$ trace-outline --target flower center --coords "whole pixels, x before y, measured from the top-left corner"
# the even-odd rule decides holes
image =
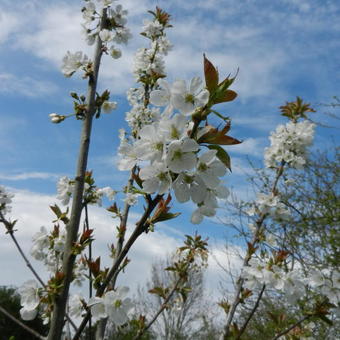
[[[208,168],[208,166],[207,165],[203,163],[199,163],[198,170],[203,172],[207,170]]]
[[[185,96],[185,102],[188,103],[194,104],[194,102],[195,98],[193,94],[189,93]]]
[[[178,129],[173,125],[171,127],[171,131],[170,135],[172,139],[178,139],[180,138]]]
[[[182,158],[182,154],[181,150],[176,150],[173,155],[173,160],[177,160],[175,159],[180,160]]]

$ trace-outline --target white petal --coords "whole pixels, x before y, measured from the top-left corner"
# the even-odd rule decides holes
[[[182,150],[184,152],[190,152],[199,150],[199,146],[195,140],[188,138],[186,139],[185,139],[183,143]]]
[[[29,310],[31,309],[21,308],[20,311],[21,318],[26,321],[32,320],[36,317],[38,312],[37,309]]]
[[[191,221],[193,224],[197,224],[201,223],[203,219],[203,215],[200,213],[200,209],[198,209],[194,211],[191,217]]]
[[[217,152],[217,150],[210,150],[206,152],[200,156],[199,161],[201,163],[209,163],[215,156]]]
[[[195,94],[196,93],[201,89],[202,85],[202,81],[200,77],[193,77],[190,83],[189,91],[191,94]]]
[[[172,92],[174,93],[178,93],[183,94],[187,92],[187,88],[186,83],[184,80],[176,80],[173,84],[172,88]]]
[[[150,93],[150,101],[153,105],[160,106],[166,106],[169,102],[170,97],[168,92],[164,90],[155,90]]]
[[[209,95],[210,95],[208,90],[202,90],[195,98],[195,102],[196,106],[203,106],[207,104],[209,99]]]
[[[198,204],[203,202],[207,194],[207,188],[203,185],[201,185],[196,183],[192,185],[190,189],[190,194],[193,202]]]

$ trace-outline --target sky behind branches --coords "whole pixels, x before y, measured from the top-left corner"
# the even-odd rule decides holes
[[[102,63],[99,90],[110,89],[113,100],[118,102],[118,110],[95,121],[88,168],[93,170],[98,186],[109,186],[119,190],[126,182],[127,174],[118,171],[115,165],[118,142],[118,128],[127,127],[123,114],[129,110],[125,95],[126,89],[135,86],[131,71],[133,56],[137,48],[145,46],[149,42],[140,35],[143,19],[148,17],[147,11],[158,5],[172,15],[173,28],[169,29],[168,37],[175,46],[166,58],[166,67],[170,81],[180,78],[189,80],[193,76],[203,76],[203,52],[217,66],[221,75],[238,75],[232,88],[240,94],[235,101],[215,107],[222,113],[232,118],[231,135],[243,141],[240,145],[229,147],[234,172],[225,177],[226,185],[242,198],[251,197],[252,191],[244,175],[250,170],[248,159],[261,166],[264,147],[268,146],[268,134],[280,123],[284,122],[278,111],[279,106],[300,96],[319,111],[311,118],[333,128],[318,127],[315,148],[326,149],[339,142],[339,122],[323,113],[330,109],[319,105],[331,102],[333,96],[339,95],[340,63],[339,55],[340,5],[338,1],[276,0],[241,1],[237,0],[156,1],[146,0],[126,0],[121,3],[129,10],[128,25],[134,37],[122,50],[124,57],[116,61],[106,56]],[[0,153],[0,183],[15,191],[13,217],[19,217],[18,234],[28,250],[30,236],[43,224],[49,226],[52,218],[47,205],[55,203],[56,181],[62,175],[73,176],[79,141],[79,121],[70,119],[59,125],[50,124],[48,113],[68,114],[72,112],[71,91],[86,93],[86,83],[78,75],[66,80],[60,72],[61,61],[66,51],[84,50],[90,57],[93,53],[81,38],[81,1],[24,0],[18,1],[0,0]],[[148,247],[142,242],[136,247],[134,268],[143,268],[138,275],[144,276],[148,269],[148,260],[165,254],[181,241],[183,234],[197,231],[210,238],[215,252],[221,256],[225,236],[229,231],[216,221],[205,220],[200,226],[192,226],[189,222],[192,205],[174,205],[174,210],[183,212],[178,219],[160,226],[152,237],[154,246],[162,242],[162,247]],[[0,268],[6,267],[6,275],[1,275],[0,284],[20,283],[29,277],[29,273],[15,256],[4,231],[0,231]],[[93,224],[104,225],[109,220],[97,209],[93,209]],[[105,241],[114,227],[108,230],[104,228],[98,238],[101,243],[101,254],[106,252]],[[23,270],[12,271],[17,266]],[[227,214],[223,210],[219,216]]]

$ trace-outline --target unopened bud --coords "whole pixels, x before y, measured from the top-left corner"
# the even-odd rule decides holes
[[[49,114],[49,115],[51,122],[57,124],[63,121],[64,119],[65,121],[66,116],[57,114],[58,113],[53,113]]]

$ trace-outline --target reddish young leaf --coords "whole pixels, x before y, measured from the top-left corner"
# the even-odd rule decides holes
[[[210,93],[211,93],[217,88],[218,84],[218,72],[214,66],[205,56],[205,54],[203,54],[204,58],[204,73],[205,77],[206,85]]]

